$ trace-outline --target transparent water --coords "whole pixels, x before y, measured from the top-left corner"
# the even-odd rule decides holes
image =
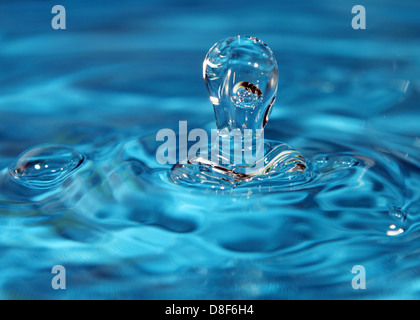
[[[210,2],[120,1],[117,5],[102,1],[62,3],[68,11],[67,31],[52,31],[50,5],[40,1],[2,1],[0,5],[0,235],[0,298],[95,298],[190,299],[419,298],[420,280],[418,269],[420,128],[418,124],[420,87],[419,2],[371,1],[367,4],[368,22],[366,31],[351,30],[351,1],[302,1],[296,4],[273,1],[253,3],[214,1]],[[238,34],[248,34],[263,39],[275,53],[279,69],[277,100],[266,129],[266,138],[291,144],[307,158],[311,174],[301,182],[287,186],[269,182],[215,190],[173,183],[169,176],[172,167],[156,163],[156,132],[163,128],[177,129],[179,120],[188,120],[188,128],[215,128],[214,114],[202,77],[202,61],[209,48],[218,40]],[[67,291],[51,290],[52,266],[63,265],[67,271]],[[353,290],[351,269],[362,264],[367,270],[367,290]],[[19,153],[36,148],[35,159],[16,166]],[[18,183],[8,171],[24,167],[17,173],[27,184]],[[46,189],[45,177],[53,183]],[[39,169],[49,175],[38,175]]]

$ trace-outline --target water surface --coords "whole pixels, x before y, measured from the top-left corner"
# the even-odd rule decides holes
[[[54,31],[50,26],[52,1],[1,1],[0,7],[0,298],[187,299],[284,299],[419,298],[419,181],[420,145],[419,108],[420,86],[419,3],[415,1],[367,1],[367,31],[351,29],[351,1],[250,2],[140,1],[72,1],[61,1],[67,10],[67,31]],[[286,186],[270,182],[215,190],[177,185],[168,178],[171,167],[157,164],[155,134],[162,128],[178,129],[178,121],[187,120],[189,128],[215,128],[214,115],[202,77],[202,62],[208,49],[218,40],[239,34],[247,34],[263,39],[275,53],[279,68],[279,86],[277,101],[266,129],[266,137],[293,145],[309,162],[312,175],[301,184]],[[61,160],[47,159],[56,169],[67,168],[65,177],[49,170],[50,187],[28,172],[29,184],[23,185],[8,173],[21,152],[48,145],[69,147]],[[51,285],[53,265],[65,265],[67,272],[67,291],[53,291]],[[354,265],[363,265],[367,272],[367,289],[359,292],[351,288]],[[84,159],[76,167],[71,159]]]

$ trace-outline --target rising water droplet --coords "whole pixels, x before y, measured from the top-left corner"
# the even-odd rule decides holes
[[[48,145],[46,146],[41,146],[30,149],[22,153],[15,162],[10,165],[9,172],[11,174],[15,181],[29,188],[37,188],[39,189],[50,188],[66,180],[71,174],[76,169],[83,163],[84,157],[76,151],[65,146],[57,145]]]

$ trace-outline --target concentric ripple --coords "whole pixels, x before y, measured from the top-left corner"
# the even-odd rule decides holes
[[[265,147],[266,151],[264,157],[256,161],[253,165],[254,169],[252,169],[250,173],[246,173],[246,166],[232,164],[226,165],[212,162],[202,155],[189,159],[187,164],[179,163],[173,167],[170,173],[170,178],[174,183],[191,187],[207,187],[224,189],[226,187],[234,188],[242,184],[248,184],[252,181],[258,181],[262,184],[264,180],[271,178],[276,180],[279,184],[282,181],[289,183],[306,180],[308,176],[306,161],[300,153],[285,143],[270,141],[265,141]]]

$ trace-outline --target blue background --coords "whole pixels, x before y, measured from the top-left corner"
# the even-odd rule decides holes
[[[416,1],[222,1],[4,1],[0,2],[0,167],[3,171],[0,180],[0,297],[4,299],[25,298],[57,299],[64,298],[221,299],[340,298],[418,298],[420,285],[418,256],[420,128],[419,123],[420,59],[420,3]],[[277,102],[267,129],[267,137],[291,143],[309,159],[318,154],[346,153],[363,160],[364,166],[347,176],[331,175],[318,184],[290,192],[248,190],[233,194],[175,187],[164,176],[171,168],[156,165],[154,136],[162,128],[177,128],[179,120],[188,120],[189,128],[214,126],[214,115],[202,77],[202,62],[209,48],[217,41],[233,35],[250,35],[262,39],[275,53],[279,66],[279,88]],[[58,188],[46,193],[21,189],[8,177],[7,167],[25,149],[44,143],[63,143],[84,154],[89,161],[74,177]],[[356,291],[351,288],[352,266],[365,265],[368,273],[368,290]],[[67,271],[67,291],[51,290],[51,267],[63,264]],[[351,8],[357,4],[365,5],[367,12],[367,30],[353,30]],[[65,6],[67,13],[67,30],[53,30],[51,8],[58,4]],[[386,232],[391,223],[400,223],[405,232],[398,237],[389,237]],[[407,219],[394,221],[394,210],[405,212]]]

